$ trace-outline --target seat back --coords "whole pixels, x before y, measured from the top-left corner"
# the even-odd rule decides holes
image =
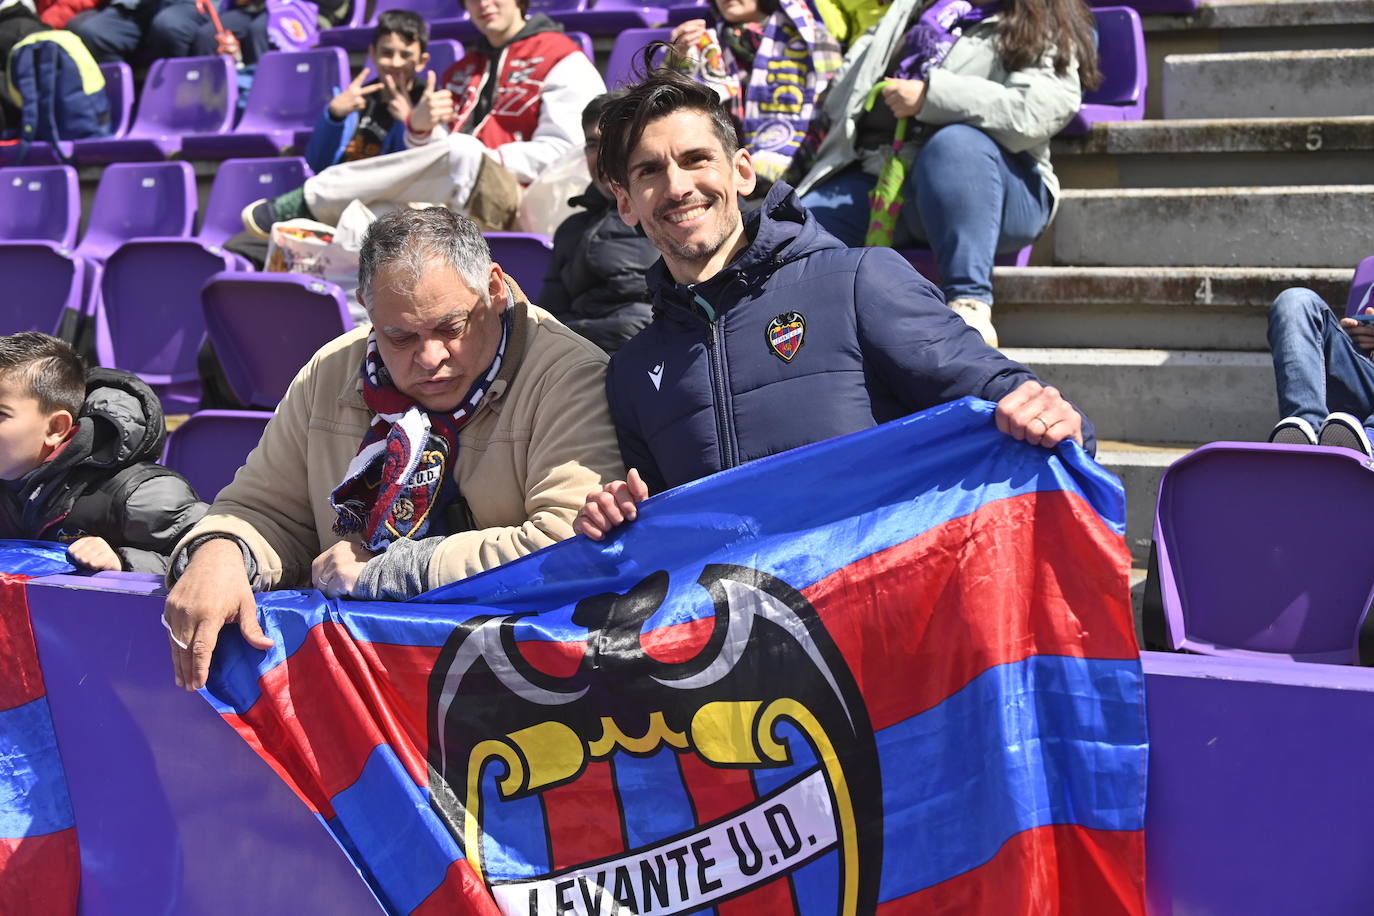
[[[274,51],[266,53],[260,58],[242,118],[235,133],[257,133],[275,130],[303,130],[311,128],[338,88],[348,85],[350,78],[347,55],[341,47],[319,47],[299,52]]]
[[[443,76],[452,65],[463,58],[465,52],[461,43],[452,39],[436,39],[429,42],[428,49],[430,59],[427,69],[433,71],[437,78]],[[375,74],[376,70],[375,65],[369,64]],[[423,81],[423,72],[416,77]]]
[[[0,277],[4,277],[5,294],[0,296],[0,336],[31,330],[57,335],[63,331],[64,319],[74,328],[85,308],[84,281],[90,265],[50,242],[0,242]],[[71,332],[59,335],[70,338]]]
[[[156,390],[169,413],[185,413],[198,402],[201,393],[196,361],[205,333],[199,294],[209,276],[234,267],[233,256],[192,239],[138,239],[121,245],[108,259],[102,285],[101,318],[97,323],[96,348],[100,363],[136,373]]]
[[[198,238],[210,244],[218,245],[244,229],[240,214],[246,205],[262,198],[271,198],[302,185],[312,173],[303,158],[296,157],[232,159],[222,163],[218,169],[209,194]]]
[[[68,248],[74,245],[80,218],[80,192],[75,169],[69,166],[10,167],[0,173],[0,240],[46,240]]]
[[[569,31],[565,33],[567,37],[578,43],[590,61],[595,62],[595,57],[593,41],[591,37],[588,33],[579,31]]]
[[[1143,102],[1147,84],[1147,63],[1143,28],[1139,14],[1135,9],[1126,6],[1099,7],[1092,10],[1098,32],[1099,64],[1104,79],[1097,89],[1084,91],[1083,104],[1101,104],[1128,105]]]
[[[466,13],[460,0],[377,0],[368,24],[375,25],[378,17],[384,12],[394,9],[412,10],[428,22],[441,19],[466,18]]]
[[[154,236],[158,237],[189,236],[193,230],[197,209],[197,196],[194,171],[188,162],[120,163],[108,165],[101,176],[89,214],[86,232],[76,252],[84,257],[103,259],[122,243],[132,238]]]
[[[238,93],[236,73],[232,60],[222,55],[204,57],[164,58],[154,62],[144,82],[135,118],[127,136],[132,138],[167,135],[221,133],[231,129],[236,110]]]
[[[319,348],[354,326],[343,291],[331,283],[299,274],[268,274],[222,273],[209,277],[200,293],[206,331],[233,393],[243,403],[257,407],[272,408],[281,400],[293,378]]]
[[[536,13],[543,13],[556,18],[557,12],[580,11],[587,9],[588,5],[587,0],[529,0],[529,13],[532,15]]]
[[[116,139],[125,136],[131,126],[135,94],[132,67],[123,61],[100,63],[100,70],[106,81],[106,93],[111,115],[111,137]]]
[[[1374,507],[1374,478],[1361,455],[1346,449],[1229,442],[1206,445],[1174,463],[1161,478],[1155,532],[1160,592],[1171,646],[1205,654],[1282,656],[1301,661],[1346,664],[1358,661],[1357,636],[1374,593],[1374,566],[1368,563],[1366,527]]]
[[[615,89],[636,82],[638,73],[642,66],[642,51],[652,41],[667,40],[671,32],[668,28],[625,29],[615,39],[605,71],[605,83],[608,89]]]
[[[552,256],[552,242],[547,236],[531,233],[486,233],[486,238],[490,247],[493,261],[500,265],[504,273],[513,278],[528,297],[536,296],[541,288]]]
[[[1353,277],[1347,304],[1346,312],[1347,316],[1353,316],[1374,305],[1374,254],[1362,260],[1357,266]]]
[[[186,477],[203,501],[212,502],[220,490],[229,483],[260,440],[263,431],[272,415],[269,411],[205,410],[196,412],[169,434],[162,463]]]

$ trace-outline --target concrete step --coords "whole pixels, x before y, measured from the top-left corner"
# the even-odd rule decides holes
[[[1054,263],[1078,266],[1175,266],[1238,265],[1269,267],[1347,267],[1359,262],[1371,249],[1370,215],[1374,200],[1374,185],[1318,185],[1306,186],[1131,189],[1067,189],[1051,232]]]
[[[1004,354],[1029,366],[1045,381],[1056,386],[1093,421],[1102,439],[1175,445],[1222,440],[1263,441],[1278,418],[1272,364],[1268,352],[1170,350],[1035,348],[1005,347]]]
[[[1374,49],[1325,49],[1170,55],[1164,59],[1162,89],[1162,111],[1165,118],[1353,116],[1374,114],[1374,102],[1367,88],[1374,83]]]
[[[995,322],[1002,345],[1013,347],[1143,348],[1165,350],[1267,351],[1267,307],[1280,292],[1292,286],[1309,287],[1343,311],[1353,272],[1352,268],[1324,269],[1220,267],[1174,268],[1148,267],[1010,267],[994,269]]]
[[[1127,499],[1127,543],[1135,564],[1144,567],[1148,559],[1150,541],[1152,537],[1159,482],[1164,472],[1172,463],[1190,452],[1193,446],[1153,446],[1107,440],[1099,443],[1097,461],[1122,480]]]
[[[1053,141],[1053,165],[1063,188],[1270,186],[1360,184],[1370,180],[1374,158],[1374,116],[1332,118],[1230,118],[1104,122],[1084,136]]]

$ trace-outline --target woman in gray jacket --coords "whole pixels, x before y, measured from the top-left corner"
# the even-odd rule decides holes
[[[878,26],[855,43],[832,87],[825,109],[832,127],[799,191],[822,225],[849,245],[862,245],[870,222],[869,194],[892,140],[898,117],[914,119],[902,156],[910,162],[895,242],[899,247],[922,241],[934,250],[946,301],[994,346],[997,342],[990,315],[994,253],[1024,247],[1040,235],[1053,217],[1059,190],[1049,157],[1050,140],[1079,109],[1083,87],[1100,83],[1091,13],[1081,0],[1011,0],[975,7],[966,0],[897,0]],[[881,81],[884,85],[873,111],[864,111],[866,96]]]

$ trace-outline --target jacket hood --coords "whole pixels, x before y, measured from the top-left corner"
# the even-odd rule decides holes
[[[563,25],[553,20],[543,13],[536,13],[528,18],[523,28],[502,47],[509,47],[519,41],[544,32],[556,32],[561,33],[565,31]],[[489,55],[495,55],[501,51],[489,43],[485,35],[479,32],[476,44],[477,49]]]
[[[699,295],[722,308],[728,307],[728,301],[721,295],[729,285],[743,278],[745,287],[757,286],[780,267],[819,251],[846,247],[842,242],[824,230],[814,216],[804,207],[790,185],[782,181],[774,183],[760,207],[744,216],[744,229],[751,242],[740,254],[716,275],[697,284],[685,285],[676,283],[662,258],[651,268],[647,276],[649,290],[654,298],[656,314],[669,313],[675,308],[699,312],[693,300]]]
[[[66,449],[71,463],[104,469],[118,469],[143,461],[156,461],[160,457],[165,436],[165,419],[160,402],[150,387],[135,375],[120,370],[97,368],[88,371],[86,397],[77,431]]]
[[[568,199],[569,206],[585,209],[589,211],[598,212],[605,210],[614,204],[614,200],[603,194],[595,182],[591,182],[581,194]]]

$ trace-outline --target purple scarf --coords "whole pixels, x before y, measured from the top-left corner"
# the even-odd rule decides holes
[[[995,2],[977,6],[966,0],[935,0],[920,16],[908,31],[898,57],[899,61],[893,76],[903,79],[928,80],[931,71],[941,63],[967,27],[982,21],[997,12],[999,4]]]

